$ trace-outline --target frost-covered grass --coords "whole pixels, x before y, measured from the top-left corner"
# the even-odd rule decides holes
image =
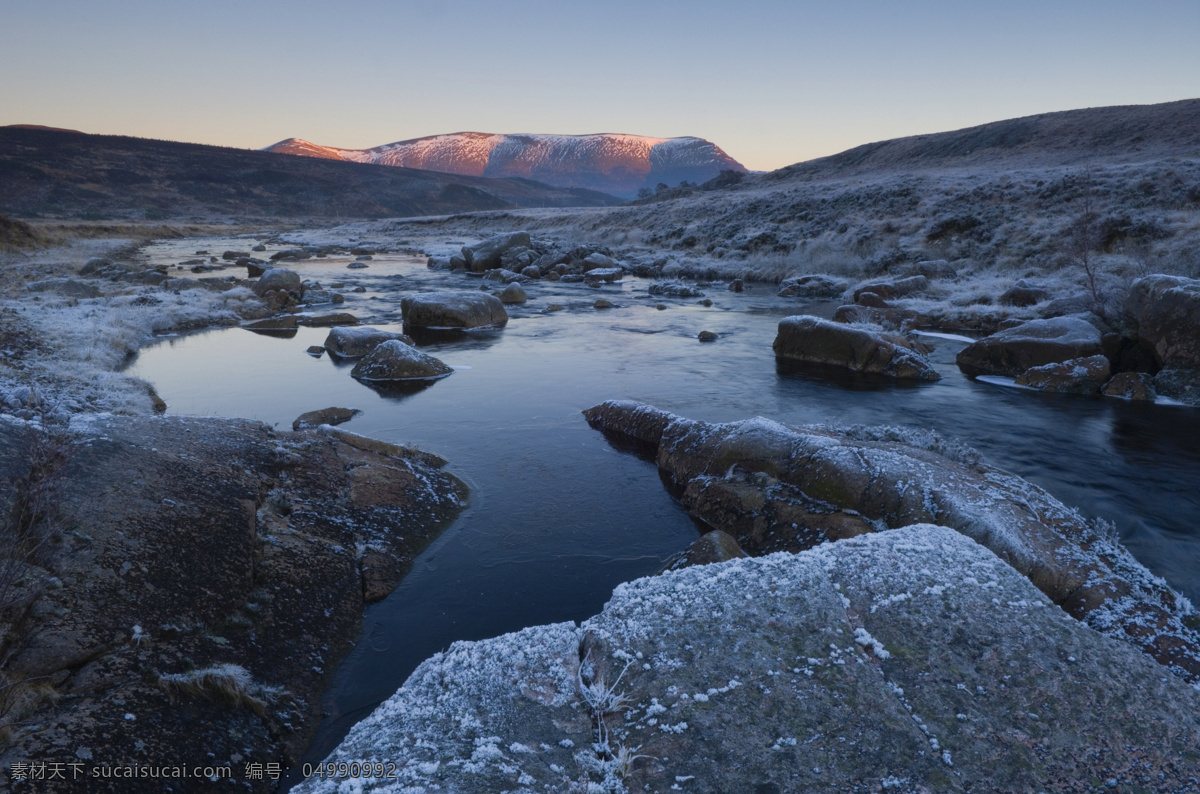
[[[170,694],[182,694],[206,699],[235,708],[246,708],[261,716],[269,709],[288,695],[282,688],[265,685],[255,681],[247,670],[236,664],[223,664],[190,671],[184,673],[159,675],[158,686]]]
[[[732,189],[696,192],[661,202],[605,209],[504,211],[451,217],[380,221],[293,236],[310,242],[355,241],[392,242],[443,257],[496,232],[526,229],[536,237],[570,244],[592,243],[609,246],[623,266],[671,266],[681,275],[697,278],[742,278],[774,283],[791,276],[825,273],[857,281],[894,274],[911,263],[945,259],[958,271],[956,278],[935,280],[936,290],[926,297],[899,300],[899,305],[969,322],[980,315],[1031,316],[1037,310],[997,306],[998,297],[1021,278],[1049,291],[1053,299],[1083,292],[1082,272],[1068,242],[1089,194],[1095,214],[1092,258],[1110,291],[1119,292],[1122,284],[1151,271],[1200,277],[1200,160],[1173,159],[1143,163],[1097,164],[1086,170],[1077,166],[947,169],[910,173],[869,173],[843,178],[779,174],[750,177]]]
[[[0,410],[15,412],[49,409],[50,413],[67,415],[84,411],[135,414],[153,411],[153,393],[149,384],[118,372],[156,333],[238,323],[241,313],[256,310],[261,304],[247,289],[237,288],[223,292],[192,290],[176,294],[152,287],[135,287],[100,298],[74,299],[44,293],[0,302]]]

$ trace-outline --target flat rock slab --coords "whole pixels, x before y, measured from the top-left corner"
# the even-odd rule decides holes
[[[62,538],[53,560],[33,560],[15,597],[29,605],[28,621],[9,626],[4,683],[36,681],[46,697],[19,700],[11,743],[0,752],[0,768],[15,762],[145,764],[230,765],[249,791],[272,792],[273,780],[245,780],[245,762],[295,764],[321,716],[320,697],[340,660],[357,640],[364,604],[387,595],[407,571],[413,558],[462,510],[467,488],[444,470],[442,459],[329,428],[279,434],[261,423],[207,417],[76,417],[69,432],[49,439],[63,450],[39,479],[57,493],[53,514]],[[243,704],[163,685],[169,677],[207,668],[243,671]],[[0,472],[19,474],[35,443],[28,427],[0,419]],[[77,791],[163,792],[163,780],[95,779]],[[0,486],[0,506],[6,516],[13,505],[14,491]]]
[[[497,325],[502,325],[507,322],[508,316],[501,301],[494,296],[482,292],[464,291],[443,291],[410,295],[401,299],[401,306],[404,323],[415,327],[465,329]]]
[[[896,378],[930,381],[939,380],[940,376],[922,355],[885,338],[874,332],[810,316],[792,316],[780,320],[773,348],[776,356],[808,363],[829,365]]]
[[[457,643],[423,663],[395,695],[354,728],[329,761],[394,761],[397,780],[355,779],[354,791],[496,792],[635,791],[756,792],[831,791],[1089,791],[1110,778],[1125,790],[1188,791],[1200,774],[1200,694],[1127,646],[1097,634],[1066,615],[989,551],[949,528],[918,525],[819,547],[811,551],[693,567],[620,585],[602,613],[578,626],[568,623],[531,628],[490,640]],[[337,781],[309,779],[296,790],[304,794],[342,791]]]

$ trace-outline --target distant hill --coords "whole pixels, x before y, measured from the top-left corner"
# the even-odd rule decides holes
[[[745,171],[743,166],[710,141],[694,137],[662,138],[606,133],[585,135],[503,134],[463,132],[407,140],[363,150],[344,149],[322,146],[294,137],[265,148],[270,151],[316,158],[425,169],[456,174],[499,178],[523,177],[558,186],[592,189],[632,199],[642,187],[653,189],[660,182],[672,187],[682,182],[704,182],[718,175],[722,170]]]
[[[16,216],[147,218],[236,216],[246,218],[342,218],[405,217],[521,207],[607,206],[621,203],[618,198],[594,191],[553,187],[525,179],[491,179],[351,162],[292,157],[275,153],[117,136],[104,136],[23,125],[0,128],[0,213]]]
[[[1048,113],[994,122],[955,131],[912,136],[862,145],[831,156],[792,165],[769,174],[767,180],[804,175],[838,177],[851,174],[878,171],[925,170],[935,168],[1006,167],[1010,168],[1085,165],[1094,161],[1113,162],[1142,162],[1174,156],[1189,158],[1200,158],[1200,98],[1159,104],[1103,107]]]

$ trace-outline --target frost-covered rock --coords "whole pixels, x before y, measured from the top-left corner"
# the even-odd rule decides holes
[[[836,298],[841,296],[849,286],[849,282],[843,279],[825,275],[808,275],[799,277],[785,279],[780,285],[779,295],[785,297],[820,298]]]
[[[101,292],[94,282],[82,281],[72,278],[49,278],[26,284],[26,289],[33,292],[51,292],[70,297],[83,298],[95,298],[100,296]]]
[[[366,355],[383,342],[395,339],[409,345],[413,345],[413,340],[405,334],[386,331],[371,327],[360,327],[340,326],[332,329],[323,343],[324,348],[334,355],[343,358],[359,358]]]
[[[430,380],[444,377],[452,373],[453,369],[438,359],[420,352],[416,348],[395,339],[382,342],[356,364],[351,372],[352,377],[361,380],[375,382],[387,382],[417,380]]]
[[[1160,364],[1166,368],[1200,369],[1200,280],[1168,275],[1151,275],[1135,281],[1127,298],[1126,311],[1137,323],[1139,336],[1152,344]]]
[[[704,534],[685,549],[672,557],[666,562],[660,572],[679,569],[690,566],[716,563],[749,556],[740,547],[733,536],[721,530],[713,530]]]
[[[1001,305],[1017,307],[1028,307],[1049,299],[1050,295],[1048,291],[1030,285],[1022,280],[1007,290],[998,298]]]
[[[459,328],[466,329],[492,325],[501,325],[507,322],[508,316],[500,300],[489,294],[471,291],[441,291],[405,296],[401,301],[403,320],[406,325],[430,328]]]
[[[334,762],[395,762],[398,779],[357,778],[353,791],[498,792],[773,791],[1055,791],[1091,790],[1094,781],[1113,778],[1154,791],[1184,791],[1200,772],[1195,754],[1183,751],[1200,743],[1200,694],[1128,647],[1076,623],[988,550],[946,527],[919,525],[808,550],[692,567],[620,585],[603,611],[577,628],[572,622],[536,627],[489,640],[457,643],[423,663],[395,695],[355,727],[328,760]],[[309,778],[297,794],[349,791],[340,780]]]
[[[1111,368],[1109,360],[1104,355],[1096,355],[1085,358],[1073,359],[1064,362],[1044,365],[1030,368],[1016,378],[1015,384],[1049,392],[1084,394],[1097,394],[1111,378]]]
[[[1015,327],[1003,330],[972,343],[959,352],[956,358],[959,367],[970,375],[993,374],[1016,376],[1033,367],[1102,354],[1101,332],[1092,324],[1078,317],[1056,317],[1025,322]]]
[[[1153,384],[1153,378],[1145,373],[1133,372],[1124,372],[1116,375],[1103,386],[1102,392],[1106,395],[1124,399],[1140,401],[1144,400],[1153,401],[1157,396]]]
[[[587,270],[584,274],[586,281],[612,283],[621,277],[624,271],[619,267],[598,267]],[[600,255],[593,254],[589,259]],[[608,259],[608,257],[603,258]]]
[[[328,408],[306,412],[293,421],[292,427],[293,431],[298,431],[318,427],[322,425],[338,425],[349,421],[354,417],[362,412],[357,409],[351,409],[336,407]]]
[[[700,290],[684,283],[675,281],[665,281],[650,284],[647,289],[649,294],[663,296],[684,298],[699,297],[703,297],[704,293]]]
[[[979,455],[928,432],[886,427],[836,430],[821,426],[790,427],[762,418],[723,424],[687,420],[636,402],[610,401],[583,412],[593,427],[631,440],[656,456],[661,475],[685,507],[708,525],[730,533],[749,555],[806,549],[820,543],[920,523],[937,523],[955,529],[998,554],[1065,610],[1096,629],[1122,639],[1190,680],[1200,681],[1200,634],[1192,604],[1148,571],[1123,548],[1037,486],[979,461]]]
[[[929,288],[928,279],[922,275],[916,275],[905,278],[874,281],[865,283],[856,288],[853,294],[854,300],[857,301],[861,293],[872,292],[884,299],[892,299],[918,292],[922,292]]]
[[[931,323],[929,318],[913,310],[890,307],[878,307],[853,304],[838,307],[832,317],[834,322],[847,324],[862,323],[877,325],[889,330],[904,331]]]
[[[922,355],[874,332],[810,316],[786,317],[780,321],[773,347],[776,356],[808,363],[823,364],[898,378],[932,381],[941,378]]]
[[[1159,394],[1189,405],[1200,406],[1200,371],[1192,369],[1164,369],[1157,374],[1154,379],[1154,386]]]
[[[261,297],[272,291],[288,292],[298,298],[303,288],[299,275],[293,271],[282,268],[268,268],[251,287],[252,291],[257,295]]]
[[[468,268],[476,273],[500,267],[502,263],[502,255],[508,250],[519,247],[524,248],[529,248],[531,244],[530,235],[524,231],[518,231],[496,235],[472,246],[463,246],[462,251],[462,256]]]
[[[509,305],[525,303],[528,299],[525,291],[520,284],[514,282],[507,285],[498,297],[503,304]]]

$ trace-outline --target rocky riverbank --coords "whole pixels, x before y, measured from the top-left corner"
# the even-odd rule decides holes
[[[3,517],[0,568],[0,729],[0,763],[13,790],[43,790],[47,780],[63,776],[62,790],[117,791],[209,790],[211,774],[253,791],[274,791],[280,774],[296,764],[321,716],[320,698],[338,663],[358,638],[364,605],[383,598],[398,584],[417,554],[464,508],[468,489],[435,456],[324,427],[284,433],[253,421],[157,416],[165,407],[150,385],[115,370],[154,333],[236,323],[273,313],[247,285],[223,277],[173,288],[165,273],[140,265],[132,248],[91,246],[82,251],[105,257],[53,263],[10,281],[0,313],[0,336],[6,355],[0,367],[0,474]]]

